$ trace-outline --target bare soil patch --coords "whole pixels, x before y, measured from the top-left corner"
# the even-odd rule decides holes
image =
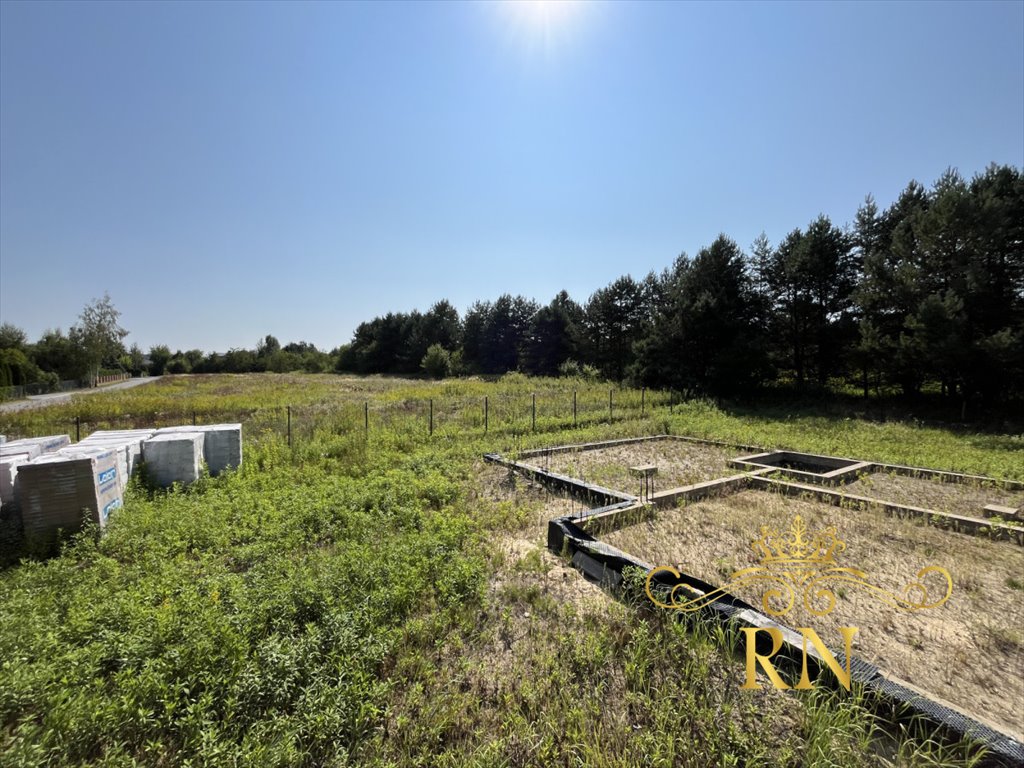
[[[939,608],[910,613],[881,603],[865,589],[836,589],[837,605],[831,614],[818,618],[798,604],[780,622],[793,627],[813,627],[830,646],[842,648],[839,626],[858,626],[852,653],[971,713],[1019,736],[1024,730],[1024,551],[1019,546],[929,527],[918,521],[895,519],[871,510],[853,510],[756,491],[746,491],[727,497],[702,501],[674,510],[659,510],[654,520],[607,534],[603,540],[656,565],[670,565],[714,584],[723,584],[737,570],[759,564],[760,556],[750,544],[761,536],[761,526],[775,528],[785,538],[795,515],[801,515],[810,532],[833,526],[847,548],[836,556],[837,565],[862,569],[871,583],[900,595],[926,565],[943,565],[952,575],[954,588],[951,598]],[[736,595],[760,609],[764,587],[753,585],[736,590]],[[941,577],[934,585],[945,589]]]
[[[704,445],[673,440],[652,441],[585,451],[577,451],[555,454],[546,462],[544,457],[536,457],[530,461],[552,471],[625,493],[638,494],[640,481],[629,473],[629,467],[650,464],[659,467],[655,481],[657,490],[665,490],[706,481],[741,472],[728,466],[728,461],[742,452],[712,445]]]
[[[981,518],[983,507],[988,504],[996,504],[1017,508],[1024,506],[1024,491],[1008,491],[991,484],[967,484],[943,482],[935,479],[921,478],[884,472],[875,472],[846,485],[849,493],[933,510]]]

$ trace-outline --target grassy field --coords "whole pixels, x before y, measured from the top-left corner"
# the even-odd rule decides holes
[[[702,401],[674,405],[662,394],[613,389],[613,420],[608,420],[608,386],[509,376],[497,382],[467,380],[433,383],[378,378],[254,375],[168,378],[133,390],[97,395],[42,409],[0,415],[0,432],[12,437],[60,432],[116,427],[243,421],[246,461],[241,471],[172,491],[152,491],[134,482],[111,530],[98,542],[90,531],[67,541],[58,557],[14,564],[0,572],[0,765],[446,765],[966,765],[978,758],[975,750],[932,742],[924,732],[894,740],[849,696],[741,692],[734,681],[742,659],[732,657],[713,634],[684,632],[678,623],[607,596],[543,549],[545,520],[557,499],[482,462],[482,454],[605,438],[667,432],[1016,478],[1024,477],[1022,436],[971,434],[901,422],[873,423],[832,414],[726,409]],[[577,392],[577,427],[573,428],[573,390]]]

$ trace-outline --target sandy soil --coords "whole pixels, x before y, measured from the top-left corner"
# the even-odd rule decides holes
[[[728,467],[728,461],[743,452],[709,445],[694,444],[673,440],[660,440],[601,449],[553,454],[547,463],[544,457],[534,457],[530,462],[556,472],[630,494],[638,494],[640,480],[630,475],[628,467],[649,464],[657,465],[659,471],[655,479],[656,490],[664,490],[705,481],[742,472]]]
[[[854,494],[945,512],[981,518],[983,507],[988,503],[1018,508],[1024,505],[1024,492],[1008,491],[992,485],[947,483],[931,479],[892,474],[887,472],[876,472],[843,486],[842,490]]]
[[[832,647],[842,647],[838,626],[858,626],[853,653],[953,704],[1017,734],[1024,733],[1024,550],[1017,545],[954,533],[869,511],[843,509],[822,503],[796,500],[765,492],[746,491],[728,497],[700,502],[675,510],[660,510],[655,520],[605,535],[604,540],[649,562],[674,566],[714,584],[724,584],[734,571],[759,564],[760,556],[751,546],[763,525],[775,528],[785,537],[795,515],[801,515],[810,532],[833,525],[847,548],[837,556],[837,565],[865,570],[869,582],[899,595],[926,564],[946,567],[953,577],[954,589],[949,601],[939,608],[911,613],[881,604],[869,591],[851,587],[836,590],[837,606],[829,616],[818,617],[798,606],[779,621],[792,627],[811,626]],[[736,595],[760,608],[763,587],[750,586],[736,590]]]

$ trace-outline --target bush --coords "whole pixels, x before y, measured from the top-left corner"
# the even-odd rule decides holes
[[[597,382],[600,377],[598,369],[593,366],[585,364],[581,364],[577,361],[570,359],[562,363],[559,367],[558,371],[560,377],[567,378],[577,378],[589,382]]]
[[[428,349],[422,360],[421,365],[422,369],[431,377],[437,379],[442,379],[448,376],[451,370],[451,354],[439,344],[433,344]]]
[[[167,364],[165,368],[165,372],[171,374],[186,374],[192,371],[188,360],[182,356],[174,356]]]

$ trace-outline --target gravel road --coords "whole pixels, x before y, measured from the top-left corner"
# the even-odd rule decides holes
[[[90,388],[32,396],[26,399],[0,403],[0,413],[11,412],[43,407],[53,404],[70,401],[74,396],[89,395],[114,390],[127,389],[154,382],[160,379],[160,376],[152,376],[148,377],[136,378],[96,388]]]

